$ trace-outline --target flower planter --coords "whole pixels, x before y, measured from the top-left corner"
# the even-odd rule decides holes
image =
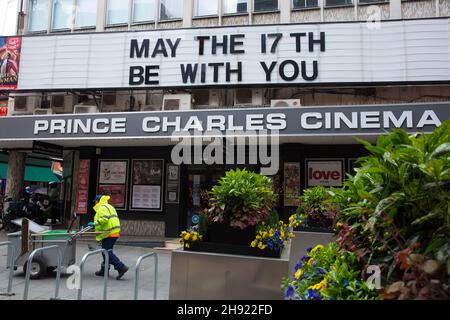
[[[271,258],[280,258],[282,253],[279,249],[278,251],[267,249],[262,250],[258,248],[253,248],[248,245],[240,245],[224,243],[210,242],[202,242],[195,242],[190,244],[189,249],[184,246],[184,250],[188,251],[199,252],[203,252],[225,254],[251,256]]]
[[[297,231],[293,231],[295,237],[291,241],[291,247],[289,261],[289,274],[294,274],[295,265],[299,262],[300,258],[307,253],[307,248],[312,248],[319,244],[324,245],[324,246],[335,240],[336,240],[334,234],[330,232],[313,232]]]
[[[250,226],[244,229],[236,228],[231,227],[227,221],[222,223],[213,223],[209,224],[207,228],[207,232],[205,236],[205,242],[211,242],[216,243],[238,245],[245,246],[249,246],[255,238],[256,234],[256,226]]]

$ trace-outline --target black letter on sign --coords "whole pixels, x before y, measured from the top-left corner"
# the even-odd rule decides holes
[[[303,60],[301,64],[302,68],[302,78],[307,81],[312,81],[318,78],[318,63],[317,61],[313,61],[313,74],[312,76],[308,76],[306,70],[306,62],[304,61]]]
[[[219,80],[219,67],[223,67],[224,65],[224,63],[209,63],[208,66],[214,68],[213,80],[216,84]]]
[[[283,80],[288,81],[293,81],[297,79],[299,74],[299,68],[297,63],[293,60],[285,60],[287,61],[283,61],[280,65],[280,75]],[[292,75],[291,76],[287,76],[285,72],[285,68],[288,64],[292,65],[294,69],[294,71]]]
[[[226,64],[226,81],[229,82],[231,81],[231,74],[233,73],[237,73],[238,75],[238,82],[241,82],[242,80],[242,62],[238,62],[238,66],[237,69],[231,69],[231,65],[228,61]]]
[[[152,56],[152,58],[155,58],[157,54],[163,54],[164,57],[168,57],[168,54],[165,45],[164,40],[160,38],[161,39],[158,39],[154,50]]]
[[[306,36],[306,33],[292,33],[291,32],[290,37],[295,37],[296,41],[296,52],[301,52],[301,38]]]
[[[148,85],[157,85],[159,84],[159,80],[151,80],[152,77],[159,77],[159,72],[152,72],[152,70],[159,70],[159,66],[155,65],[150,65],[152,66],[146,66],[145,84]]]
[[[181,38],[177,38],[175,44],[173,44],[171,39],[167,39],[167,42],[171,50],[171,57],[176,57],[176,52],[181,40]]]
[[[326,51],[325,40],[325,32],[321,32],[320,34],[320,38],[319,40],[315,40],[314,38],[314,34],[313,32],[309,32],[309,51],[312,52],[314,51],[314,44],[320,44],[321,52],[325,52]]]
[[[133,39],[132,41],[131,39],[130,54],[130,58],[134,58],[135,56],[135,54],[138,58],[142,58],[143,54],[145,58],[148,58],[149,56],[149,39],[145,39],[142,43],[142,45],[140,49],[139,46],[137,39]]]
[[[197,76],[198,64],[194,64],[194,68],[192,64],[188,64],[186,65],[182,64],[181,66],[181,70],[183,83],[188,83],[186,82],[190,81],[190,83],[195,83],[196,77]]]
[[[144,68],[139,66],[132,66],[131,68],[130,66],[129,81],[129,85],[142,85],[144,81],[144,77],[143,76],[144,72]]]
[[[204,49],[205,41],[210,39],[210,36],[198,36],[194,39],[198,41],[199,41],[199,55],[204,55]]]
[[[215,55],[217,54],[217,48],[220,47],[222,48],[222,54],[226,55],[228,51],[228,37],[229,36],[225,35],[223,37],[223,42],[221,42],[221,43],[217,41],[217,36],[213,36],[212,41],[212,54]]]
[[[236,49],[237,46],[241,46],[245,43],[242,41],[236,41],[236,39],[241,38],[245,38],[245,35],[243,34],[236,34],[234,35],[230,35],[230,54],[244,54],[245,52],[245,50],[244,49],[240,50]]]
[[[260,63],[262,66],[266,74],[266,81],[271,81],[271,75],[277,63],[276,61],[273,61],[270,66],[271,67],[267,67],[266,63],[262,61]]]

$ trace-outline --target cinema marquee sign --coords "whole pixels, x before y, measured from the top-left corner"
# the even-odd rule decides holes
[[[383,21],[379,29],[369,29],[365,22],[260,26],[249,26],[129,32],[34,36],[23,38],[19,90],[43,89],[136,88],[160,88],[218,86],[297,84],[396,83],[450,81],[450,43],[448,37],[450,19],[425,19],[423,20]]]
[[[204,136],[225,135],[247,135],[264,131],[275,132],[281,136],[302,136],[345,135],[354,136],[377,135],[394,128],[403,128],[410,132],[431,132],[450,116],[450,104],[442,103],[430,104],[415,104],[388,106],[386,105],[334,107],[270,108],[248,109],[234,109],[158,112],[145,112],[57,115],[47,116],[21,116],[0,118],[0,140],[32,140],[36,139],[45,140],[135,138],[165,138],[191,136],[199,133]]]

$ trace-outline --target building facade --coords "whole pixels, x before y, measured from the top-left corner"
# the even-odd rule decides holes
[[[124,234],[144,236],[177,236],[182,229],[192,224],[206,201],[205,193],[229,169],[239,167],[265,172],[273,178],[275,190],[279,193],[278,210],[284,219],[295,209],[296,199],[304,188],[317,185],[339,186],[355,166],[355,159],[366,153],[353,137],[363,138],[372,142],[387,131],[400,126],[411,132],[430,132],[450,116],[450,2],[446,0],[403,1],[343,0],[184,0],[23,0],[18,26],[21,34],[20,66],[16,86],[2,89],[9,97],[7,116],[0,118],[0,148],[21,158],[33,153],[33,140],[64,147],[65,217],[77,212],[83,222],[93,217],[90,202],[99,193],[109,194],[121,214]],[[224,153],[222,159],[219,152],[240,148],[245,155]],[[196,140],[200,150],[188,144]],[[231,147],[223,146],[230,140],[235,141]],[[262,147],[267,139],[270,143],[267,150]]]

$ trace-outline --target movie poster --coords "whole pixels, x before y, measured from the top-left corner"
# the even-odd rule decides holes
[[[3,100],[2,101],[0,96],[0,117],[5,116],[7,116],[8,108],[7,109],[8,105],[8,101],[7,99]]]
[[[15,90],[18,84],[19,66],[21,43],[21,37],[0,37],[0,90]]]
[[[99,194],[103,195],[107,195],[110,196],[109,204],[113,206],[117,209],[125,209],[126,203],[126,185],[99,185],[98,190]]]
[[[100,163],[99,174],[99,184],[126,184],[127,177],[127,173],[128,161],[103,161],[103,159]]]
[[[284,206],[298,206],[299,202],[300,192],[300,163],[285,163],[284,166]]]
[[[338,187],[342,186],[343,180],[343,161],[341,160],[331,161],[325,160],[307,160],[307,181],[308,187],[320,186],[327,187]]]
[[[163,188],[164,162],[163,160],[153,159],[132,160],[132,186],[131,209],[141,210],[160,211],[162,210],[162,201],[163,196],[162,192]]]

